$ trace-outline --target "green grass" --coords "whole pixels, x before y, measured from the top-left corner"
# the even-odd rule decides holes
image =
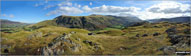
[[[52,42],[53,39],[60,36],[64,33],[77,32],[74,34],[72,34],[70,38],[67,39],[70,40],[76,43],[81,45],[83,47],[77,52],[73,52],[67,48],[64,54],[84,54],[82,55],[91,54],[106,54],[125,55],[156,55],[163,54],[163,52],[161,51],[157,51],[157,49],[162,47],[163,46],[169,46],[172,44],[169,42],[169,38],[167,37],[167,33],[164,31],[171,27],[176,25],[173,25],[169,23],[166,23],[162,22],[164,23],[150,24],[145,24],[140,26],[130,27],[122,29],[110,28],[106,28],[102,30],[93,31],[89,31],[84,29],[70,28],[61,27],[51,26],[46,26],[41,28],[35,29],[34,29],[31,31],[25,30],[21,30],[17,32],[11,33],[0,32],[2,36],[2,39],[8,39],[6,40],[2,40],[1,45],[10,45],[11,47],[12,48],[7,48],[10,50],[11,54],[19,54],[17,53],[24,54],[34,54],[37,49],[41,47],[44,47],[48,45],[48,43]],[[88,44],[83,43],[84,40],[88,40],[98,44],[102,48],[99,50],[95,51],[95,49],[91,46]],[[181,31],[190,27],[182,25],[183,24],[176,24],[177,29]],[[33,35],[37,33],[42,33],[41,36],[29,38],[32,34]],[[162,35],[154,36],[152,35],[156,32],[157,32],[161,34]],[[95,33],[99,33],[101,34],[89,35],[87,34],[91,32]],[[66,43],[64,44],[68,47],[74,46],[70,44],[68,44],[70,43]],[[189,48],[185,48],[187,49],[177,49],[181,51],[184,50],[190,51]],[[149,36],[143,37],[142,37],[143,34],[147,34]],[[140,37],[136,37],[137,34],[140,34]],[[178,33],[184,35],[184,33],[182,32]],[[3,49],[5,48],[2,48],[1,51],[3,54]],[[26,45],[24,44],[29,43],[31,44]],[[120,50],[121,47],[124,50]],[[47,36],[45,38],[45,35],[49,35]],[[154,27],[154,26],[158,26],[159,27]],[[167,25],[169,26],[164,26]]]

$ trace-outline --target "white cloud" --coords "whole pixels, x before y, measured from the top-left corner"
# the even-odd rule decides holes
[[[84,12],[89,12],[93,10],[86,5],[82,7],[82,10],[86,11]]]
[[[61,2],[63,3],[59,3],[58,6],[70,6],[74,5],[70,2]]]
[[[79,8],[82,6],[80,5],[76,6]]]
[[[81,5],[74,3],[76,4],[73,4],[69,2],[64,2],[59,5],[58,3],[58,7],[57,9],[52,11],[47,14],[48,15],[60,14],[63,15],[63,14],[66,15],[78,14],[82,13],[99,14],[106,15],[110,15],[127,16],[136,16],[140,18],[141,19],[145,20],[149,19],[164,18],[178,17],[183,16],[191,16],[190,13],[191,12],[190,5],[186,4],[184,4],[176,2],[164,2],[152,5],[149,7],[145,9],[141,10],[141,8],[135,7],[130,7],[114,6],[108,6],[104,5],[96,7],[90,7],[87,5],[85,5],[81,7]],[[93,3],[89,3],[90,6]]]
[[[47,14],[47,16],[57,14],[66,15],[75,14],[79,14],[84,12],[78,8],[72,7],[60,7],[56,10],[52,11]]]
[[[92,5],[92,2],[90,2],[89,5]]]
[[[47,5],[49,6],[45,6],[44,9],[49,9],[47,8],[55,7],[55,5]]]
[[[90,8],[88,6],[84,6],[83,9],[86,11],[90,11],[96,13],[115,13],[128,12],[138,12],[136,11],[140,10],[140,8],[132,7],[126,7],[114,6],[110,6],[102,5],[102,6]]]
[[[2,14],[3,18],[4,17],[8,16],[6,14]]]
[[[13,18],[16,17],[12,14],[3,14],[0,16],[5,17]]]
[[[155,13],[167,13],[165,14],[170,13],[186,13],[191,12],[191,8],[189,4],[184,4],[176,2],[171,2],[173,1],[169,2],[165,2],[157,4],[154,5],[146,9],[147,11]]]
[[[145,12],[140,12],[140,14],[139,12],[137,16],[139,17],[139,18],[144,20],[153,19],[166,18],[178,17],[185,16],[189,16],[189,14],[187,14],[175,13],[177,14],[173,13],[175,14],[171,13],[172,14],[159,13]]]
[[[14,18],[14,15],[12,14],[9,15],[10,18]]]
[[[142,11],[135,12],[131,13],[127,12],[123,13],[123,15],[123,16],[128,15],[126,16],[131,15],[136,16],[143,20],[153,19],[166,18],[178,17],[185,16],[191,16],[191,10],[190,5],[186,4],[184,4],[176,2],[164,2],[160,3],[152,5],[144,10]],[[122,15],[122,14],[118,14],[121,15]]]

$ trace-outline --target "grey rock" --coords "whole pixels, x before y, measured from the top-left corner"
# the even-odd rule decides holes
[[[69,33],[74,34],[77,32],[73,31]]]
[[[164,46],[158,49],[159,50],[164,52],[164,55],[170,55],[175,54],[176,50],[176,48],[172,46]]]
[[[136,34],[136,37],[140,37],[140,34]]]
[[[90,44],[92,47],[93,43],[93,42],[88,40],[84,40],[83,43]]]
[[[54,41],[50,43],[49,42],[48,46],[44,47],[42,50],[42,54],[46,56],[49,55],[47,56],[52,55],[60,55],[64,53],[66,51],[63,49],[68,48],[74,52],[78,52],[79,50],[80,47],[81,49],[81,45],[80,44],[76,44],[76,43],[68,39],[69,38],[71,37],[69,36],[73,34],[68,34],[64,33],[63,35],[52,40]],[[64,43],[65,43],[65,42],[70,44],[74,46],[71,47],[66,47]]]
[[[34,33],[28,36],[28,39],[32,39],[34,37],[42,37],[43,33],[41,32],[36,32],[38,33]]]
[[[144,37],[148,36],[148,34],[143,34],[142,37]]]
[[[175,34],[177,31],[175,27],[172,27],[168,29],[164,32],[167,32],[169,34]]]

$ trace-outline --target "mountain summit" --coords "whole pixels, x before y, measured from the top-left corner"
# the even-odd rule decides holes
[[[89,30],[93,30],[102,29],[108,27],[123,26],[129,25],[137,22],[139,22],[143,21],[137,18],[129,17],[112,16],[96,15],[91,15],[89,16],[59,16],[53,19],[54,20],[49,20],[41,22],[35,25],[32,26],[38,26],[36,27],[41,26],[51,25],[54,26],[59,26],[71,28],[81,28]]]

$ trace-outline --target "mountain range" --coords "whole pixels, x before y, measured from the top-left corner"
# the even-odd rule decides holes
[[[28,23],[24,23],[20,22],[12,21],[4,19],[0,19],[1,28],[6,28],[15,27],[19,27],[29,25]]]
[[[166,18],[156,19],[148,20],[149,22],[156,23],[164,21],[168,22],[172,22],[185,23],[189,23],[191,18],[191,17],[176,17],[174,18]]]

